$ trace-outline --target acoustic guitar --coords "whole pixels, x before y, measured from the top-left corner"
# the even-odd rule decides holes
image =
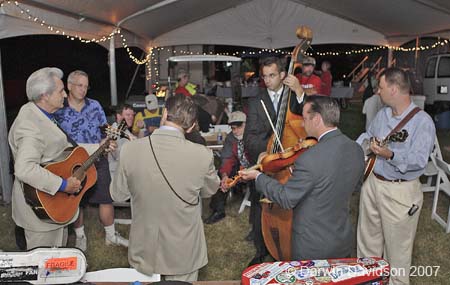
[[[78,178],[81,182],[81,188],[77,193],[71,194],[64,192],[57,192],[53,195],[49,194],[29,185],[24,183],[24,194],[26,202],[30,205],[35,214],[42,220],[50,223],[63,224],[69,222],[76,214],[81,200],[83,196],[96,182],[97,178],[97,174],[94,163],[100,156],[104,154],[109,145],[109,141],[118,139],[120,137],[127,137],[125,131],[127,127],[124,119],[116,129],[108,125],[103,129],[107,136],[107,141],[103,144],[90,156],[85,149],[79,146],[73,148],[66,158],[62,161],[47,164],[44,168],[53,173],[65,179],[71,176]]]
[[[407,138],[409,134],[408,134],[407,130],[403,129],[403,130],[394,133],[388,136],[384,139],[380,141],[379,139],[375,138],[370,138],[370,141],[374,141],[378,144],[377,145],[381,147],[385,146],[391,142],[404,142]],[[377,156],[367,148],[366,151],[367,153],[365,158],[366,164],[365,162],[364,181],[365,181],[372,172],[374,168],[376,162]]]

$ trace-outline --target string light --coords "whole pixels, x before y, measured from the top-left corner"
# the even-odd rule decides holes
[[[121,32],[121,28],[115,28],[112,32],[107,35],[100,36],[89,39],[83,38],[77,34],[73,35],[69,35],[63,28],[57,27],[46,23],[46,21],[32,14],[29,9],[25,9],[20,5],[18,1],[12,1],[0,0],[0,7],[4,7],[6,5],[14,5],[26,19],[39,25],[43,27],[47,27],[48,30],[58,35],[66,36],[67,39],[74,40],[76,39],[83,43],[89,44],[90,43],[98,43],[105,42],[109,40],[112,40],[114,36],[118,34],[121,38],[121,42],[122,46],[126,49],[130,58],[137,64],[146,64],[150,59],[149,52],[144,60],[140,60],[133,55],[130,49],[127,45],[126,40],[124,36]],[[151,52],[151,49],[148,50]]]

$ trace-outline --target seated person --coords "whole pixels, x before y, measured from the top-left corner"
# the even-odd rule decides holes
[[[154,130],[160,127],[161,119],[161,117],[153,117],[151,118],[146,118],[145,117],[144,122],[146,129],[146,134],[144,135],[149,135],[153,133]]]
[[[146,109],[136,114],[132,130],[133,135],[138,137],[142,137],[146,136],[154,131],[154,126],[150,125],[146,128],[145,119],[153,118],[156,117],[161,118],[162,114],[162,108],[159,108],[158,101],[157,97],[152,94],[145,96]]]
[[[134,120],[135,114],[134,110],[132,106],[128,104],[124,104],[118,106],[115,111],[115,121],[112,125],[113,128],[117,128],[121,121],[124,119],[128,127],[124,134],[129,138],[122,138],[122,137],[117,140],[117,148],[113,151],[108,153],[109,171],[110,169],[111,178],[114,177],[115,170],[117,166],[119,159],[120,155],[120,151],[123,145],[128,141],[136,138],[131,132]]]
[[[232,134],[227,135],[221,153],[222,162],[219,171],[221,178],[221,191],[216,192],[212,197],[210,207],[214,212],[205,221],[206,224],[212,224],[219,221],[225,217],[225,204],[227,193],[229,189],[225,183],[228,178],[232,177],[236,174],[240,167],[246,168],[250,166],[247,154],[244,149],[243,135],[244,133],[246,119],[246,115],[240,111],[231,112],[228,124],[231,126]]]

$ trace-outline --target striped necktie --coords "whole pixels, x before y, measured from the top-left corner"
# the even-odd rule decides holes
[[[278,108],[279,93],[278,95],[278,93],[274,93],[272,103],[273,101],[273,104],[275,112],[277,112]]]

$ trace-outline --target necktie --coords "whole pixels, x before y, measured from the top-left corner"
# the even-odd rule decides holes
[[[251,165],[250,164],[247,159],[245,155],[244,144],[243,140],[239,140],[238,143],[238,158],[241,166],[245,167],[243,168],[247,168]]]
[[[274,93],[273,98],[273,107],[274,105],[275,112],[277,112],[278,106],[278,97],[279,97],[278,93]]]

